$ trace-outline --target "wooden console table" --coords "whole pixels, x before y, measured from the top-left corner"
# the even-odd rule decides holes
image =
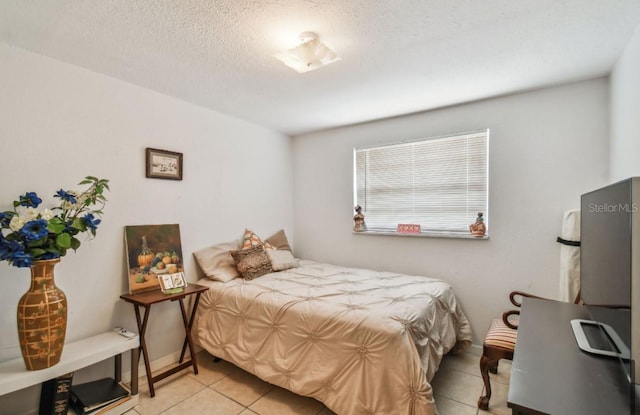
[[[195,374],[199,374],[190,332],[193,320],[199,301],[201,293],[208,290],[208,287],[202,286],[195,284],[189,284],[183,292],[172,294],[165,294],[158,290],[150,291],[137,294],[125,294],[120,296],[121,299],[133,304],[140,337],[140,348],[142,352],[151,397],[155,396],[154,384],[159,381],[192,365]],[[178,366],[169,369],[153,376],[151,370],[145,335],[152,305],[166,301],[178,301],[181,311],[185,334]],[[191,310],[190,317],[187,319],[187,312],[184,303],[184,299],[190,295],[195,295]],[[189,360],[183,362],[187,346],[189,347],[190,355]],[[144,309],[144,316],[141,315],[140,308]]]
[[[138,336],[128,339],[114,332],[106,332],[94,336],[65,344],[60,362],[54,366],[41,370],[27,371],[22,357],[0,363],[0,395],[4,395],[63,375],[89,366],[115,356],[115,379],[121,382],[121,354],[131,350],[131,385],[130,389],[131,399],[118,406],[116,413],[124,413],[138,404],[138,366],[139,340]]]
[[[630,398],[632,385],[628,382],[619,359],[586,353],[579,349],[570,324],[570,319],[591,319],[590,309],[584,306],[554,301],[524,298],[518,332],[518,336],[511,373],[507,404],[512,410],[513,415],[576,415],[631,414]],[[628,335],[623,328],[615,327],[616,316],[611,321],[602,321],[611,325],[623,339]],[[604,314],[613,315],[620,312],[616,310],[601,310]]]

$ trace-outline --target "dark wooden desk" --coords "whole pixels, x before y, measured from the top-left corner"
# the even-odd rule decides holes
[[[155,396],[154,384],[159,381],[192,365],[195,374],[198,374],[198,369],[191,337],[190,331],[200,298],[201,293],[208,290],[208,287],[202,286],[195,284],[189,284],[182,293],[166,294],[159,290],[150,291],[137,294],[125,294],[120,296],[121,299],[133,304],[140,338],[140,345],[139,347],[142,352],[151,397]],[[145,334],[152,305],[166,301],[178,301],[180,306],[185,332],[185,337],[183,343],[178,366],[169,369],[152,377],[150,365],[150,360],[147,349]],[[195,295],[191,310],[190,316],[188,319],[184,303],[184,299],[190,295]],[[189,360],[183,362],[185,356],[187,345],[191,354]],[[140,307],[145,309],[144,315],[141,317]]]
[[[630,395],[630,386],[619,359],[598,356],[581,351],[578,347],[570,323],[570,319],[591,319],[588,307],[567,303],[536,299],[525,298],[523,302],[507,402],[514,415],[534,414],[561,415],[631,415]]]

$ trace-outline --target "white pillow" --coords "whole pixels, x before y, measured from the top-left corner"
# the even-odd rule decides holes
[[[240,241],[236,240],[227,242],[220,243],[193,253],[197,263],[207,277],[220,282],[228,282],[240,276],[235,264],[234,260],[229,251],[239,249]]]
[[[268,257],[271,262],[272,268],[275,271],[280,271],[288,269],[298,267],[298,261],[294,258],[292,252],[287,250],[273,249],[267,249],[266,252]]]

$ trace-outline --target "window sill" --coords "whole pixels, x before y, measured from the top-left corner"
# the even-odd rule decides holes
[[[365,230],[361,231],[353,231],[352,234],[369,235],[392,236],[427,238],[443,238],[460,239],[483,240],[489,240],[489,235],[487,234],[481,237],[477,237],[470,234],[457,233],[451,232],[421,232],[416,234],[408,233],[401,233],[389,230]]]

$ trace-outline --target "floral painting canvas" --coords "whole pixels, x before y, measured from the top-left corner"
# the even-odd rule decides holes
[[[184,271],[179,224],[163,224],[161,225],[147,225],[125,226],[125,242],[128,270],[127,275],[130,295],[151,290],[160,289],[158,276]]]

